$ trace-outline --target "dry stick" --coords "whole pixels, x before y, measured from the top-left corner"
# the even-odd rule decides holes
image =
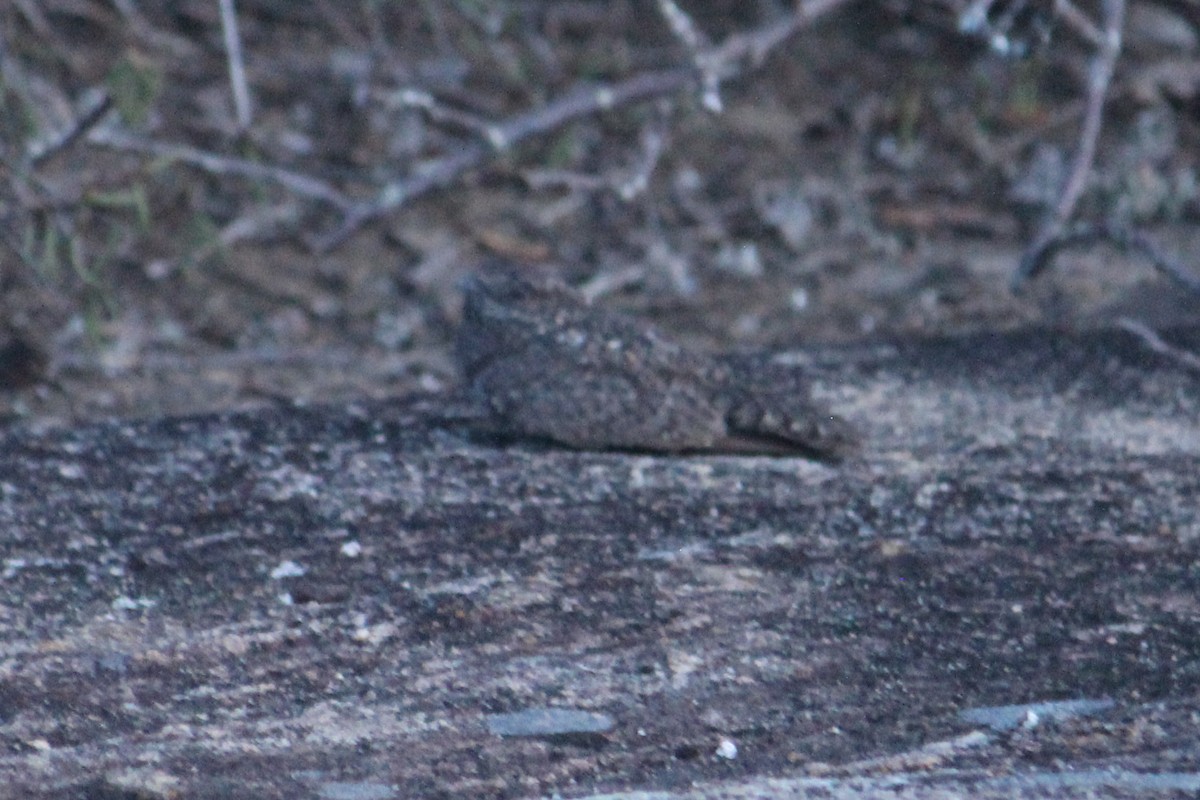
[[[42,139],[31,142],[27,149],[27,156],[30,166],[37,167],[56,154],[68,148],[86,134],[101,121],[113,105],[112,99],[107,91],[99,90],[92,98],[81,114],[67,126]]]
[[[1045,246],[1043,257],[1048,261],[1061,249],[1078,244],[1088,244],[1100,241],[1110,242],[1123,249],[1137,253],[1147,258],[1156,269],[1189,292],[1200,295],[1200,277],[1187,269],[1175,259],[1162,252],[1148,236],[1125,226],[1110,222],[1096,223],[1080,223],[1063,230]]]
[[[53,37],[52,28],[45,15],[45,11],[39,7],[38,3],[33,0],[16,0],[16,7],[19,13],[24,17],[25,21],[37,35],[43,38],[49,38]]]
[[[251,124],[251,102],[247,84],[242,50],[236,14],[234,7],[234,0],[220,0],[219,4],[225,48],[227,52],[230,79],[239,131],[247,131]]]
[[[688,51],[701,80],[701,104],[708,111],[719,114],[723,109],[723,104],[719,94],[720,77],[716,70],[717,64],[713,63],[707,55],[711,51],[710,40],[698,27],[692,18],[673,0],[658,0],[658,8],[672,32]]]
[[[1087,15],[1083,12],[1070,0],[1055,0],[1054,11],[1070,27],[1093,47],[1099,49],[1105,47],[1105,35]]]
[[[650,184],[650,177],[655,171],[666,145],[665,121],[661,126],[653,125],[644,128],[641,135],[642,157],[629,176],[615,187],[616,194],[624,201],[629,202],[645,192]]]
[[[551,187],[563,187],[573,191],[598,192],[607,190],[612,192],[625,202],[629,202],[647,190],[651,176],[655,170],[665,148],[667,139],[665,118],[668,112],[664,109],[661,113],[663,119],[659,123],[643,127],[641,134],[641,157],[628,168],[606,176],[585,174],[569,170],[547,169],[532,169],[524,171],[522,178],[526,185],[535,190]]]
[[[641,74],[615,85],[580,87],[548,105],[531,111],[502,123],[486,126],[484,134],[487,144],[477,141],[465,143],[458,152],[437,159],[427,164],[412,176],[392,182],[383,187],[372,200],[348,208],[342,223],[332,232],[309,243],[316,252],[327,252],[337,246],[366,223],[390,212],[433,190],[448,185],[465,172],[483,163],[490,153],[501,152],[533,136],[557,129],[569,121],[621,106],[677,91],[692,81],[694,72],[686,67]]]
[[[1200,373],[1200,356],[1188,351],[1170,344],[1162,339],[1154,330],[1140,321],[1128,317],[1124,317],[1118,320],[1118,326],[1138,338],[1151,351],[1170,359],[1192,372]]]
[[[156,28],[142,13],[136,0],[111,0],[111,4],[128,26],[128,30],[139,43],[170,54],[173,58],[183,60],[195,59],[203,52],[198,44],[182,35]]]
[[[756,30],[731,35],[717,49],[713,57],[718,64],[727,65],[720,75],[724,80],[732,76],[735,65],[743,59],[748,59],[752,67],[759,67],[770,52],[818,18],[849,2],[849,0],[807,0],[809,2],[799,3],[791,15],[775,23]]]
[[[1099,49],[1104,46],[1104,36],[1102,32],[1088,16],[1078,8],[1072,0],[1053,0],[1053,13],[1093,48]],[[960,11],[958,17],[959,32],[974,34],[981,33],[989,26],[988,17],[997,0],[973,0],[970,5]]]
[[[674,34],[694,56],[698,56],[702,50],[710,45],[707,36],[699,30],[694,21],[674,0],[658,0],[659,10]]]
[[[309,246],[317,252],[327,252],[340,244],[365,224],[397,209],[432,190],[446,186],[467,171],[483,163],[489,155],[501,152],[528,138],[554,130],[571,121],[622,106],[673,93],[694,82],[695,69],[674,68],[640,74],[615,84],[582,86],[546,106],[529,111],[502,123],[485,126],[484,135],[488,146],[478,142],[465,143],[459,151],[427,163],[414,175],[391,182],[380,189],[374,198],[364,203],[357,203],[347,210],[341,224],[329,234],[310,240]],[[769,53],[815,19],[844,4],[850,0],[810,0],[798,4],[792,14],[780,21],[751,32],[734,34],[704,58],[721,81],[739,74],[745,60],[753,67],[759,66]]]
[[[333,186],[314,177],[278,167],[220,155],[181,145],[157,142],[130,135],[110,127],[98,127],[87,133],[88,143],[121,151],[139,153],[182,163],[219,175],[232,175],[250,179],[275,183],[299,195],[328,203],[344,213],[351,211],[355,205],[353,201]]]
[[[1086,113],[1077,151],[1055,211],[1023,255],[1013,280],[1013,288],[1018,289],[1027,280],[1033,277],[1047,266],[1050,260],[1049,256],[1059,248],[1055,244],[1063,238],[1065,227],[1075,210],[1093,166],[1098,139],[1103,120],[1103,108],[1120,50],[1126,5],[1125,0],[1104,0],[1105,28],[1103,43],[1092,59],[1089,68],[1089,81]]]
[[[421,110],[434,124],[460,129],[479,136],[487,136],[489,125],[487,120],[477,115],[447,106],[439,102],[429,91],[407,87],[395,92],[388,93],[383,99],[387,105],[397,108],[415,108]]]

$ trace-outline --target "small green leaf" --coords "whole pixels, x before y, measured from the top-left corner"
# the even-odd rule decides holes
[[[159,95],[163,81],[161,71],[152,63],[143,57],[131,51],[113,66],[105,80],[119,115],[126,124],[132,127],[137,127],[143,124]]]
[[[56,280],[61,272],[61,237],[57,226],[48,219],[42,231],[41,240],[37,253],[38,271],[49,279]]]
[[[143,230],[149,229],[150,219],[149,202],[144,187],[139,184],[128,188],[108,191],[97,191],[89,192],[84,199],[86,204],[95,208],[122,211],[134,211],[139,227]]]

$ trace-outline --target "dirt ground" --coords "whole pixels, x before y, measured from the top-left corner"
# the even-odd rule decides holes
[[[1090,327],[1132,315],[1155,327],[1196,318],[1199,304],[1134,255],[1101,244],[1067,251],[1020,295],[1009,290],[1014,267],[1057,191],[1079,135],[1088,50],[1060,25],[1025,58],[1007,58],[954,28],[953,4],[851,3],[835,10],[722,88],[723,112],[705,111],[694,88],[551,127],[373,222],[327,252],[313,252],[313,239],[338,228],[338,208],[260,176],[247,177],[219,159],[288,170],[361,200],[389,181],[405,180],[481,138],[470,126],[520,117],[567,95],[584,79],[615,83],[653,70],[688,65],[688,56],[650,2],[318,4],[240,3],[236,11],[252,102],[249,128],[239,129],[216,3],[127,4],[58,0],[11,4],[3,14],[6,177],[0,307],[0,411],[13,420],[169,414],[297,400],[318,401],[439,391],[457,380],[446,350],[458,311],[457,280],[487,257],[553,265],[600,302],[648,316],[688,341],[719,350],[736,350],[1033,326]],[[1094,170],[1079,214],[1131,221],[1173,255],[1195,252],[1199,76],[1195,4],[1134,2]],[[785,11],[779,5],[711,2],[688,5],[697,26],[715,41],[765,25]],[[39,160],[29,155],[80,118],[102,89],[113,107],[102,122]],[[437,113],[405,105],[403,89],[429,91]],[[205,162],[146,149],[177,145],[212,155]],[[112,129],[137,142],[112,146]]]

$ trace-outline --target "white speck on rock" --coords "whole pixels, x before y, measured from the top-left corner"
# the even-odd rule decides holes
[[[157,601],[145,597],[139,598],[132,598],[125,596],[119,596],[112,601],[111,606],[114,610],[141,610],[150,608],[156,605]]]
[[[278,580],[284,578],[304,576],[308,570],[292,560],[288,560],[282,562],[271,571],[270,578],[274,580]]]
[[[729,760],[735,759],[738,754],[738,749],[736,744],[730,739],[722,739],[715,752],[718,757]]]
[[[70,480],[80,480],[83,476],[83,469],[79,464],[73,463],[63,463],[58,466],[58,473],[62,478]]]

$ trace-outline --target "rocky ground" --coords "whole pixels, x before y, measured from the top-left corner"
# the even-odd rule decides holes
[[[1187,796],[1200,787],[1197,732],[1200,432],[1195,424],[1200,377],[1123,332],[1082,336],[980,335],[931,344],[783,354],[864,431],[865,450],[839,467],[794,458],[660,457],[495,445],[443,424],[430,404],[394,403],[287,409],[8,433],[0,443],[0,742],[0,782],[13,797],[588,797],[849,797],[1102,796]],[[1200,344],[1196,328],[1173,337],[1181,348]]]
[[[1022,58],[1003,57],[956,28],[957,3],[842,3],[722,85],[717,114],[694,85],[550,125],[538,114],[591,87],[686,75],[691,56],[652,2],[337,4],[241,2],[235,7],[253,105],[239,123],[219,4],[48,1],[0,9],[0,226],[0,797],[824,797],[1193,796],[1200,788],[1196,736],[1200,302],[1135,252],[1096,242],[1062,251],[1048,271],[1014,293],[1013,271],[1058,191],[1082,126],[1090,50],[1060,26]],[[495,257],[555,271],[598,305],[635,314],[693,346],[774,365],[862,430],[863,452],[839,466],[798,459],[586,453],[474,437],[441,414],[460,379],[450,356],[463,276]],[[1129,225],[1186,268],[1197,247],[1197,10],[1193,2],[1132,2],[1095,161],[1078,216]],[[718,1],[680,4],[717,45],[772,26],[784,8]],[[411,187],[459,153],[479,155],[466,169],[332,244],[346,211],[391,187]],[[495,123],[534,132],[500,152],[482,146]]]

